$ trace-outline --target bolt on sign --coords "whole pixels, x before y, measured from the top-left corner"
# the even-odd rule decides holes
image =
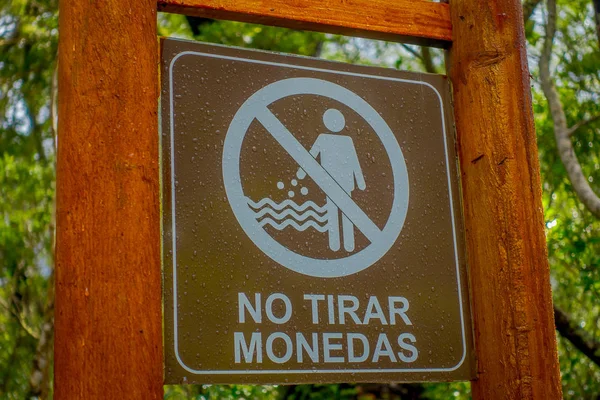
[[[162,192],[164,252],[165,377],[168,383],[296,383],[467,380],[474,377],[472,333],[449,84],[445,76],[412,73],[168,39],[162,41]]]

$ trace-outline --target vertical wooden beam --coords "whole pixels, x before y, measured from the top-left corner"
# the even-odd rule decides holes
[[[561,399],[561,391],[542,207],[538,156],[531,104],[531,96],[521,4],[520,0],[451,0],[450,5],[454,36],[450,57],[450,75],[453,86],[463,191],[476,343],[479,376],[472,386],[474,399]]]
[[[57,239],[55,343],[55,394],[57,399],[161,399],[163,382],[159,211],[157,107],[158,85],[156,24],[156,1],[146,0],[125,2],[117,0],[90,1],[60,0],[59,73],[59,125],[57,175]]]

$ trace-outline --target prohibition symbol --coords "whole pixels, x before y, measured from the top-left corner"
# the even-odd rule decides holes
[[[244,231],[257,247],[274,261],[291,270],[314,277],[340,277],[356,273],[370,267],[389,251],[401,232],[408,209],[409,185],[406,164],[400,147],[392,131],[377,111],[357,94],[341,86],[328,81],[312,78],[291,78],[278,81],[263,87],[247,99],[236,113],[229,127],[225,140],[222,160],[224,184],[228,200],[236,218]],[[370,183],[364,181],[354,146],[350,137],[336,134],[344,127],[344,115],[336,109],[328,109],[323,116],[324,125],[335,134],[321,134],[310,150],[305,148],[296,137],[300,132],[291,132],[267,107],[277,100],[294,95],[310,95],[327,97],[343,104],[355,112],[369,124],[383,145],[390,162],[394,187],[391,211],[383,229],[379,228],[368,215],[350,196],[355,187],[361,191]],[[253,120],[257,120],[298,165],[298,178],[310,177],[327,196],[327,203],[321,207],[309,201],[300,206],[290,199],[278,204],[267,198],[257,201],[250,200],[244,193],[240,173],[240,156],[245,136]],[[329,234],[329,247],[335,251],[341,246],[338,219],[339,214],[342,220],[344,248],[348,251],[354,250],[354,226],[371,242],[367,247],[346,257],[327,259],[312,258],[292,251],[273,238],[264,228],[269,225],[278,230],[291,227],[301,231],[310,227]],[[310,216],[318,222],[327,222],[324,226],[308,220]],[[316,155],[320,155],[321,163],[317,162]]]

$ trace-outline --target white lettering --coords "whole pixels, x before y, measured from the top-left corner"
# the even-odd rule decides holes
[[[406,357],[402,351],[397,354],[401,361],[408,363],[414,362],[418,356],[418,351],[416,347],[410,344],[405,343],[405,339],[411,340],[409,341],[415,344],[416,340],[413,334],[408,333],[404,333],[398,336],[398,343],[400,347],[404,350],[411,352],[410,356]]]
[[[245,323],[245,309],[247,309],[255,323],[261,323],[261,297],[260,293],[255,293],[255,306],[253,307],[245,293],[238,293],[238,319],[239,323]]]
[[[335,324],[335,316],[334,301],[334,297],[333,295],[329,295],[327,296],[328,308],[328,319],[329,324]]]
[[[256,363],[262,363],[262,346],[261,333],[257,332],[252,333],[249,346],[246,344],[243,332],[234,332],[234,353],[235,363],[241,363],[241,352],[244,358],[244,362],[249,363],[253,363],[253,355],[256,354]]]
[[[275,332],[270,335],[267,339],[266,344],[266,351],[267,355],[271,361],[281,364],[287,362],[291,358],[293,351],[293,346],[292,342],[290,338],[287,334],[279,332]],[[275,354],[273,350],[273,343],[276,339],[283,339],[286,347],[284,355],[280,357]]]
[[[329,363],[340,362],[344,362],[344,357],[339,357],[331,356],[330,352],[336,350],[342,350],[342,344],[336,343],[338,344],[330,343],[330,339],[340,339],[343,337],[342,333],[323,333],[323,344],[324,358],[324,362]]]
[[[407,299],[403,297],[389,297],[388,301],[389,305],[389,314],[390,324],[393,325],[397,322],[395,318],[396,314],[400,316],[406,325],[412,325],[412,323],[406,314],[409,308],[409,303]],[[397,308],[396,305],[397,301],[403,305],[399,308]]]
[[[363,324],[368,324],[371,319],[378,318],[383,325],[387,325],[387,321],[386,321],[384,313],[379,302],[375,296],[371,296],[369,299],[366,310],[364,319]]]
[[[265,306],[265,310],[268,318],[271,322],[278,324],[282,324],[287,322],[291,318],[292,310],[292,306],[290,300],[286,295],[279,293],[275,293],[270,295],[267,299]],[[276,300],[282,300],[285,306],[285,309],[283,317],[276,317],[273,312],[273,302]]]
[[[314,324],[318,324],[319,322],[318,311],[318,301],[324,300],[326,296],[322,295],[318,295],[306,294],[304,296],[304,300],[311,300],[312,322]]]
[[[313,363],[319,362],[319,355],[318,351],[319,347],[318,342],[318,333],[312,333],[312,339],[313,347],[309,346],[307,341],[303,334],[298,332],[296,334],[297,356],[297,361],[302,364],[303,360],[303,349],[307,354]]]
[[[345,314],[349,314],[354,323],[360,325],[361,322],[356,313],[359,307],[359,303],[358,299],[354,296],[342,295],[338,295],[338,312],[339,324],[345,324]],[[344,304],[347,302],[352,302],[352,305],[348,307]]]
[[[369,343],[367,337],[362,334],[358,333],[347,333],[348,357],[348,362],[362,362],[366,361],[369,355],[370,349]],[[357,339],[361,341],[363,346],[363,354],[360,356],[356,356],[354,349],[354,339]]]
[[[373,357],[372,362],[378,362],[380,357],[387,356],[393,362],[398,362],[395,356],[390,343],[385,333],[381,333],[378,338]]]

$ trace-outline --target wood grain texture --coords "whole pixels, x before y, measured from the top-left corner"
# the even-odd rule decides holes
[[[157,106],[158,86],[156,25],[156,3],[152,0],[125,2],[114,0],[95,1],[60,0],[59,84],[59,129],[57,171],[57,218],[55,352],[55,399],[161,399],[163,378],[159,210]]]
[[[526,53],[521,4],[520,0],[453,0],[450,5],[455,39],[450,56],[450,74],[453,84],[456,121],[462,181],[478,367],[478,379],[472,383],[473,399],[562,399],[546,246],[545,241],[538,156],[531,104],[531,93]]]
[[[441,47],[447,46],[452,39],[450,16],[448,4],[419,0],[201,0],[158,0],[158,6],[160,11],[218,19],[232,20],[279,26],[295,29],[310,30],[393,41],[397,41]]]

